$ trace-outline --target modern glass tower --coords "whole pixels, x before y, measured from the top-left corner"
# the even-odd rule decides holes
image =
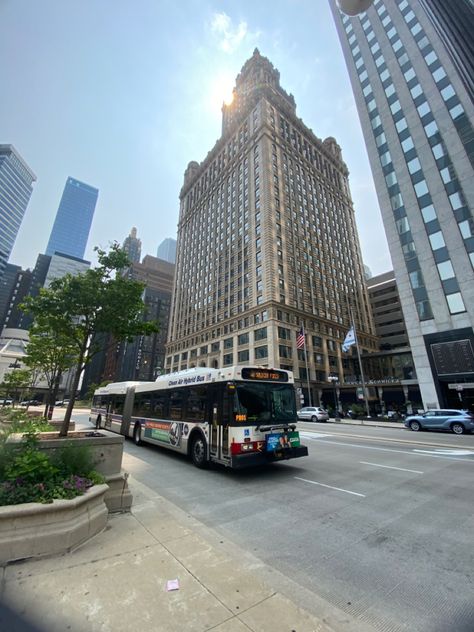
[[[297,117],[295,99],[280,86],[278,70],[256,49],[237,77],[233,103],[223,106],[222,136],[201,164],[190,162],[185,173],[180,199],[176,271],[166,367],[168,371],[200,366],[223,367],[234,364],[255,364],[293,370],[307,401],[318,402],[331,372],[338,375],[341,384],[355,375],[352,359],[341,352],[341,344],[350,326],[349,301],[353,306],[361,345],[370,352],[377,348],[364,280],[364,273],[348,180],[348,171],[335,138],[320,139]],[[303,325],[306,333],[306,350],[297,347],[297,335]]]
[[[0,144],[0,278],[2,277],[7,263],[12,250],[25,212],[33,190],[33,182],[37,180],[35,175],[11,144]]]
[[[175,239],[171,238],[165,238],[158,247],[157,252],[157,257],[170,263],[175,263],[176,259],[176,247],[177,243]]]
[[[427,0],[376,0],[368,11],[353,19],[339,13],[334,0],[330,0],[351,80],[374,177],[424,406],[466,406],[474,403],[474,336],[474,226],[472,212],[474,205],[474,109],[472,99],[472,59],[467,59],[463,45],[467,32],[466,23],[473,18],[473,2],[461,0],[445,3]]]
[[[46,250],[46,254],[51,256],[56,252],[81,259],[83,259],[98,196],[98,190],[89,185],[69,177],[66,183]]]

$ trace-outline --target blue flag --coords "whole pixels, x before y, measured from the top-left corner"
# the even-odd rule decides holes
[[[353,325],[351,327],[346,336],[342,345],[342,350],[343,352],[347,352],[352,345],[356,344],[355,334]]]

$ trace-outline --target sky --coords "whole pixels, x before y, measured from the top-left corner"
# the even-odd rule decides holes
[[[343,56],[327,0],[218,1],[183,0],[0,0],[0,143],[13,144],[38,178],[9,262],[31,268],[46,246],[68,175],[100,189],[85,258],[94,261],[94,246],[105,248],[114,241],[122,242],[134,226],[142,243],[142,254],[156,255],[157,246],[167,237],[176,238],[180,191],[186,166],[192,159],[201,162],[221,135],[221,102],[230,95],[238,73],[256,46],[279,69],[281,86],[295,97],[298,117],[320,138],[335,136],[350,171],[350,183],[364,262],[375,275],[393,269],[357,112]]]

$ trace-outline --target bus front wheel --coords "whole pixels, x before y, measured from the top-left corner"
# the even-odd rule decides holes
[[[207,449],[206,442],[202,435],[198,434],[193,437],[191,448],[191,457],[193,464],[197,467],[202,469],[208,467],[207,453]]]
[[[138,446],[142,445],[141,430],[141,426],[140,424],[136,424],[134,428],[133,436],[134,444]]]

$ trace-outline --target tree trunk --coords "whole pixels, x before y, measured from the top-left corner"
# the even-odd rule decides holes
[[[45,411],[45,419],[52,419],[52,416],[59,389],[59,387],[62,375],[62,370],[58,368],[58,371],[53,381],[52,387],[49,391]]]
[[[73,385],[71,391],[70,400],[68,404],[63,422],[58,436],[67,436],[69,428],[72,412],[76,398],[76,394],[80,380],[80,376],[84,367],[84,361],[86,353],[87,347],[87,339],[79,355],[78,360],[76,367],[76,372],[74,376]]]

